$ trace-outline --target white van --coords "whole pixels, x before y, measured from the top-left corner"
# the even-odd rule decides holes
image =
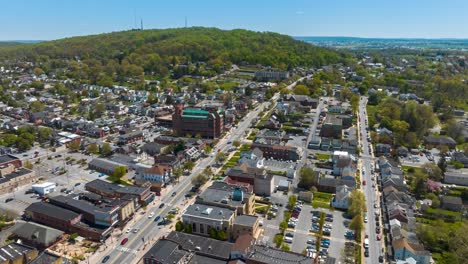
[[[288,243],[292,243],[293,239],[294,238],[285,236],[284,239],[285,242]]]
[[[364,241],[364,248],[369,248],[369,240],[367,237]]]

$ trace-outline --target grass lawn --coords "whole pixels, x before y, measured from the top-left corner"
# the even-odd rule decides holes
[[[116,178],[112,176],[108,176],[106,179],[114,183],[119,184],[126,186],[131,186],[132,184],[124,180],[117,178]]]
[[[409,170],[412,169],[415,171],[413,173],[417,171],[421,171],[421,168],[409,166],[402,166],[403,171],[406,173],[412,173],[407,171]]]
[[[325,154],[319,153],[317,154],[316,155],[317,159],[322,160],[328,160],[332,157],[331,156],[330,154]]]
[[[240,147],[240,151],[247,151],[251,149],[251,145],[249,144],[244,144]]]
[[[315,192],[313,197],[312,206],[317,208],[318,207],[330,209],[331,208],[330,203],[332,198],[332,194],[321,192]]]

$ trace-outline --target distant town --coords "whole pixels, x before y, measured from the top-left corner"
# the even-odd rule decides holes
[[[466,78],[468,57],[464,54],[434,51],[414,54],[412,50],[403,50],[398,54],[368,51],[356,52],[348,61],[315,67],[274,67],[246,62],[225,64],[210,74],[196,74],[195,68],[210,71],[210,66],[198,61],[172,61],[168,79],[142,78],[141,89],[135,88],[136,78],[125,78],[118,84],[100,85],[83,82],[79,74],[86,70],[79,57],[64,67],[57,58],[53,71],[34,61],[7,60],[0,64],[1,94],[0,113],[0,217],[1,237],[0,263],[105,263],[128,264],[173,263],[245,263],[249,264],[292,263],[381,263],[414,264],[447,263],[442,260],[466,258],[466,248],[454,246],[451,241],[466,245],[468,189],[468,122],[466,100],[468,82]]]

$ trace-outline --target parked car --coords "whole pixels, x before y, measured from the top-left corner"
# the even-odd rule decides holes
[[[109,254],[108,256],[105,256],[102,261],[102,263],[106,263],[110,258]]]

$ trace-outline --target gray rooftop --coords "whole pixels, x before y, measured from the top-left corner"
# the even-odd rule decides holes
[[[211,206],[200,204],[191,204],[186,210],[184,214],[185,215],[190,215],[196,217],[207,218],[221,220],[226,219],[230,219],[235,212],[234,210],[230,210],[230,209],[213,206]]]
[[[0,158],[0,164],[2,164],[8,162],[15,161],[13,160],[18,160],[18,158],[14,156],[10,155],[1,155]]]
[[[85,187],[93,188],[103,192],[107,192],[112,193],[121,188],[119,185],[101,180],[102,179],[96,179],[92,181],[85,184]]]
[[[25,222],[21,223],[14,227],[13,235],[14,234],[20,238],[21,238],[36,242],[43,245],[48,245],[56,241],[65,233],[61,231],[47,226],[42,225],[32,222]]]
[[[302,254],[284,251],[266,246],[255,245],[251,251],[246,258],[257,261],[260,263],[283,264],[308,264],[313,263],[312,259]]]
[[[69,221],[79,216],[79,214],[74,212],[70,210],[64,209],[60,207],[48,203],[40,202],[35,202],[37,203],[33,203],[26,208],[25,211],[37,212],[38,213],[44,214],[54,218],[59,219],[66,221]]]
[[[222,241],[200,236],[184,233],[173,231],[166,237],[167,239],[178,243],[183,249],[187,250],[196,251],[196,254],[207,256],[218,257],[216,258],[227,260],[229,259],[233,243]],[[201,250],[194,250],[197,246]]]
[[[257,216],[247,215],[238,215],[234,220],[234,224],[239,225],[246,226],[250,226],[248,227],[254,226],[257,221],[258,221],[258,217]]]

